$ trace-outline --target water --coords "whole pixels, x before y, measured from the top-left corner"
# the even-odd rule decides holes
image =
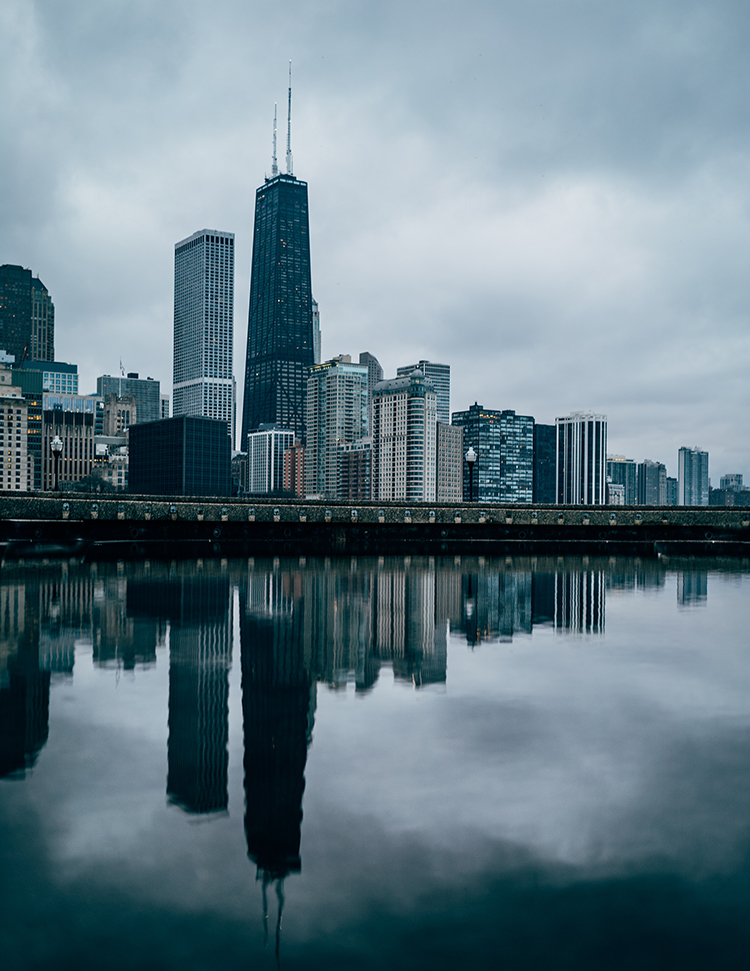
[[[750,567],[745,563],[571,558],[414,558],[5,566],[0,574],[0,959],[2,969],[424,968],[665,969],[745,967],[750,939]]]

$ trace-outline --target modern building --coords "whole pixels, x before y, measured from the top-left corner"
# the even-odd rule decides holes
[[[305,494],[322,496],[331,499],[337,498],[339,489],[341,446],[363,438],[367,434],[368,370],[367,365],[352,363],[350,355],[341,355],[329,361],[311,367],[307,384],[305,462]]]
[[[727,474],[720,478],[720,490],[738,491],[742,491],[744,490],[742,474]]]
[[[150,377],[141,380],[138,372],[130,372],[125,376],[116,376],[104,375],[97,378],[97,395],[103,400],[109,395],[114,395],[120,398],[132,396],[135,400],[137,411],[137,423],[143,423],[156,421],[162,418],[160,382]]]
[[[173,393],[173,417],[191,415],[225,421],[233,447],[235,436],[235,386],[233,370],[234,233],[203,229],[175,244],[174,322]]]
[[[43,378],[43,391],[63,395],[78,395],[79,391],[78,376],[78,367],[74,364],[44,360],[27,360],[23,365],[24,369],[41,371]]]
[[[299,497],[304,497],[304,446],[298,443],[285,451],[284,455],[283,476],[284,492]]]
[[[464,428],[464,449],[473,448],[478,457],[473,472],[473,498],[479,502],[516,503],[531,503],[533,498],[534,452],[534,419],[529,416],[519,416],[512,410],[490,410],[476,403],[465,411],[453,413],[452,423]],[[469,476],[464,475],[464,499],[469,500]]]
[[[699,506],[708,505],[709,499],[709,453],[696,448],[681,447],[678,452],[678,505]]]
[[[340,448],[338,496],[341,500],[356,502],[371,499],[372,440],[369,436],[356,441],[342,444]]]
[[[259,495],[283,492],[284,487],[284,456],[286,451],[295,445],[295,433],[289,429],[283,429],[273,425],[263,425],[257,430],[249,433],[247,439],[247,492],[252,495]]]
[[[31,345],[32,323],[32,272],[17,265],[5,264],[0,267],[0,347],[13,357],[16,363],[20,364],[29,356]]]
[[[225,421],[195,416],[181,416],[132,426],[129,432],[129,489],[131,493],[146,495],[167,495],[226,496],[230,493],[231,444]]]
[[[436,396],[433,386],[417,368],[411,375],[381,382],[375,388],[373,398],[372,499],[390,500],[427,501],[434,500],[436,484]]]
[[[661,463],[646,460],[637,466],[637,476],[638,484],[637,501],[639,505],[667,505],[667,482],[666,467]]]
[[[242,443],[246,441],[249,432],[269,422],[292,430],[304,445],[308,370],[315,364],[316,342],[314,335],[307,183],[297,179],[292,173],[291,147],[287,153],[287,173],[279,173],[274,150],[272,174],[256,192],[242,427]]]
[[[54,361],[54,304],[47,289],[39,278],[31,277],[31,341],[29,353],[29,359],[33,361],[43,361],[50,362]]]
[[[28,436],[27,449],[30,465],[33,469],[33,478],[30,488],[38,492],[43,486],[42,432],[43,422],[43,377],[40,371],[14,367],[12,377],[12,384],[19,387],[27,405],[27,430]]]
[[[667,476],[666,483],[666,505],[675,506],[678,504],[678,482],[677,478]]]
[[[606,474],[613,484],[624,486],[624,505],[635,505],[638,500],[637,469],[635,461],[622,455],[608,455],[606,462]]]
[[[464,463],[463,428],[457,425],[446,425],[438,420],[436,431],[436,445],[437,449],[436,464],[436,502],[460,502],[463,498],[463,467]]]
[[[34,488],[34,459],[28,448],[28,405],[21,387],[15,384],[13,370],[3,363],[0,367],[0,491],[29,491]]]
[[[556,418],[557,438],[557,503],[564,504],[603,505],[606,501],[607,416],[590,413],[576,412],[568,416]]]
[[[161,392],[160,397],[160,419],[170,418],[170,395]]]
[[[534,423],[533,483],[533,503],[538,504],[554,504],[556,500],[556,426]]]
[[[435,390],[437,399],[437,421],[447,425],[450,424],[450,365],[436,363],[424,360],[420,360],[417,364],[397,368],[397,377],[409,376],[416,369],[421,370],[427,380],[431,382]]]
[[[368,401],[367,424],[368,434],[371,435],[372,429],[372,398],[375,386],[384,379],[384,375],[382,367],[376,357],[369,352],[362,352],[359,356],[359,364],[367,366],[368,372]]]

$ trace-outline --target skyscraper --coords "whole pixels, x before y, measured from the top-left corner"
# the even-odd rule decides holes
[[[541,503],[554,504],[556,493],[556,429],[554,425],[534,423],[533,485],[533,503]]]
[[[429,501],[435,499],[436,481],[436,395],[432,385],[418,369],[409,376],[384,381],[376,386],[373,401],[372,488],[372,498],[384,500]]]
[[[709,504],[709,453],[696,448],[681,447],[678,452],[678,505],[688,505],[697,506]]]
[[[16,364],[21,364],[25,349],[30,349],[31,344],[32,310],[32,276],[31,271],[20,266],[7,264],[0,266],[0,349],[14,356]]]
[[[616,485],[622,485],[624,489],[624,505],[635,505],[638,500],[638,488],[637,469],[635,461],[622,455],[608,455],[606,462],[606,475]]]
[[[235,419],[235,388],[233,374],[233,299],[234,277],[234,233],[204,229],[175,244],[174,320],[173,417],[190,416],[205,417],[225,421],[233,446]],[[158,389],[156,393],[157,411],[154,420],[158,417],[159,395]]]
[[[129,372],[126,377],[104,375],[97,378],[97,394],[104,400],[109,394],[121,398],[131,396],[135,398],[137,406],[136,422],[141,424],[169,417],[168,410],[168,396],[161,395],[160,388],[160,382],[150,377],[141,380],[138,372]],[[167,414],[163,414],[162,405],[163,397],[167,397]]]
[[[473,475],[475,499],[482,502],[517,503],[531,503],[533,498],[534,458],[534,417],[517,415],[514,410],[495,410],[487,409],[475,402],[468,410],[452,414],[452,423],[464,427],[464,450],[472,447],[478,455]],[[464,499],[469,500],[469,477],[464,475]]]
[[[570,416],[556,418],[557,434],[557,502],[561,504],[606,504],[606,469],[607,423],[606,416],[574,411]]]
[[[667,505],[667,482],[666,467],[661,463],[646,460],[637,465],[637,501],[639,505]]]
[[[48,291],[39,278],[31,277],[31,342],[29,356],[31,361],[54,361],[54,305]]]
[[[437,421],[446,424],[450,424],[450,365],[430,362],[425,360],[421,360],[416,364],[397,368],[397,377],[409,376],[416,369],[421,370],[427,380],[431,382],[435,390],[437,399]]]
[[[309,368],[315,363],[307,185],[292,174],[292,162],[289,118],[287,137],[287,172],[279,173],[276,158],[275,124],[272,174],[256,192],[242,427],[242,442],[246,441],[248,432],[265,423],[293,429],[301,441],[305,438],[306,385]],[[291,117],[291,85],[289,101]]]

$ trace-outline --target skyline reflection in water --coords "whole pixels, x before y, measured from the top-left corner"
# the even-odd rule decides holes
[[[233,821],[231,702],[233,661],[238,667],[242,730],[237,754],[241,761],[244,847],[260,887],[264,937],[268,940],[269,890],[276,892],[276,948],[280,945],[288,877],[303,873],[303,810],[308,764],[322,691],[367,698],[382,681],[428,691],[437,687],[451,695],[450,650],[530,643],[534,635],[603,641],[607,632],[608,595],[619,619],[623,604],[636,595],[663,597],[669,583],[677,591],[669,612],[709,608],[709,573],[723,583],[747,577],[741,565],[719,567],[703,560],[674,565],[656,560],[576,558],[387,558],[285,559],[127,564],[67,564],[5,568],[0,574],[0,778],[34,783],[58,731],[51,703],[56,691],[70,690],[84,673],[81,664],[116,678],[149,679],[169,657],[163,716],[167,728],[162,790],[166,805],[192,819]],[[487,684],[476,685],[466,724],[475,733],[478,713],[486,710]],[[382,728],[384,746],[413,745],[393,734],[402,714],[394,710]],[[466,690],[466,665],[459,665],[455,705]],[[326,703],[325,736],[338,721],[338,713]],[[314,869],[320,867],[320,843],[314,843]],[[505,703],[503,719],[511,717],[515,705]]]

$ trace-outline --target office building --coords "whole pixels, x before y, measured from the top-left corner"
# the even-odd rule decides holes
[[[78,367],[74,364],[44,360],[27,360],[23,365],[23,369],[41,371],[43,379],[43,391],[55,394],[66,395],[78,395],[79,391],[78,378]]]
[[[161,392],[160,397],[160,419],[170,418],[170,396]]]
[[[637,501],[639,505],[667,505],[667,482],[666,467],[661,463],[646,460],[637,466],[637,482],[638,486]]]
[[[284,487],[284,456],[286,451],[295,445],[295,433],[289,429],[282,429],[272,425],[263,425],[257,430],[249,433],[247,439],[247,492],[252,495],[259,495],[283,492]]]
[[[116,376],[104,375],[97,378],[97,394],[103,401],[109,395],[114,395],[120,398],[131,397],[135,398],[137,413],[137,423],[143,423],[157,421],[162,417],[161,410],[161,401],[160,382],[150,377],[141,380],[138,372],[130,372],[125,376]]]
[[[340,449],[338,497],[346,501],[357,502],[370,499],[371,491],[372,440],[369,436],[356,441],[342,444]]]
[[[638,488],[637,483],[637,467],[635,461],[622,455],[608,455],[606,462],[606,476],[614,484],[624,486],[624,505],[635,505],[637,501]]]
[[[34,488],[34,457],[28,453],[28,405],[21,388],[15,383],[13,371],[7,364],[0,364],[0,491],[29,491]]]
[[[678,504],[678,482],[677,478],[667,476],[666,483],[666,505],[675,506]]]
[[[433,386],[417,368],[411,375],[381,382],[375,387],[373,399],[372,498],[384,500],[429,501],[435,499],[436,477],[436,396]]]
[[[556,418],[557,438],[557,503],[564,504],[604,505],[606,501],[606,468],[607,422],[606,416],[580,412],[575,412],[568,416]]]
[[[376,357],[369,352],[362,352],[359,356],[359,363],[367,366],[368,372],[367,386],[368,400],[367,423],[367,434],[371,436],[372,430],[372,398],[375,386],[383,380],[384,376],[382,367]]]
[[[32,272],[17,265],[5,264],[0,267],[0,348],[6,351],[19,366],[30,355],[32,327]]]
[[[27,405],[27,450],[30,468],[33,472],[30,488],[36,491],[42,490],[43,484],[42,437],[43,417],[43,378],[41,372],[24,368],[14,367],[12,374],[12,384],[19,387]]]
[[[681,447],[678,452],[678,505],[699,506],[708,505],[709,499],[709,453],[696,448]]]
[[[533,503],[538,504],[554,504],[556,497],[556,426],[534,423],[533,487]]]
[[[419,369],[432,384],[436,394],[437,404],[437,421],[447,425],[450,424],[450,365],[435,363],[421,359],[417,364],[397,368],[397,377],[409,376],[415,369]]]
[[[292,173],[292,157],[289,131],[288,137],[286,173],[279,173],[275,153],[275,135],[272,174],[256,192],[242,427],[242,442],[246,441],[248,433],[263,424],[271,423],[293,430],[304,445],[308,369],[316,363],[316,341],[314,335],[307,183],[297,179]],[[289,102],[291,114],[291,85]]]
[[[95,403],[89,399],[91,406],[85,410],[86,396],[77,396],[69,400],[70,404],[80,407],[79,411],[58,406],[51,407],[46,394],[43,399],[42,446],[42,489],[53,490],[55,466],[50,444],[58,436],[64,445],[58,461],[58,483],[60,489],[73,489],[75,483],[92,475],[95,458]]]
[[[286,493],[299,497],[304,497],[304,446],[297,444],[284,451],[283,468],[283,486]]]
[[[453,414],[451,422],[464,428],[464,451],[473,448],[477,455],[473,476],[473,499],[480,502],[517,503],[531,503],[533,498],[534,453],[534,419],[529,416],[519,416],[512,410],[490,410],[476,403],[467,410]],[[464,499],[469,500],[469,475],[464,472]]]
[[[720,478],[720,490],[739,491],[743,491],[743,474],[728,474]]]
[[[47,289],[39,278],[31,277],[31,342],[28,356],[30,360],[50,362],[54,361],[54,304]]]
[[[341,445],[363,438],[367,432],[367,392],[368,370],[366,365],[352,363],[350,355],[341,355],[329,361],[311,368],[307,384],[305,462],[305,494],[335,499],[338,495],[340,471]]]
[[[173,417],[192,415],[224,421],[233,447],[235,436],[235,388],[233,370],[234,233],[204,229],[175,244],[173,399]]]
[[[436,465],[436,501],[441,502],[460,502],[463,498],[463,467],[464,463],[463,428],[457,425],[447,425],[438,421],[436,429],[436,444],[437,448]]]
[[[226,496],[230,493],[231,444],[225,421],[194,416],[181,416],[145,424],[137,423],[129,430],[129,488],[131,493],[146,495],[167,495]]]

